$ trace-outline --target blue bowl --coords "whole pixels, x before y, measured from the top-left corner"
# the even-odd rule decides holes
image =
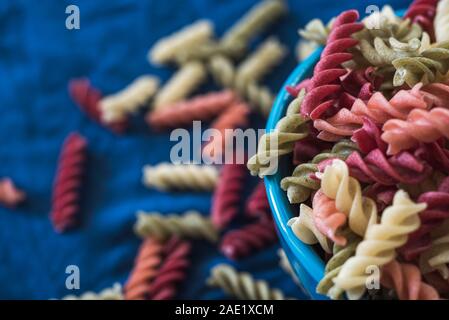
[[[292,207],[289,202],[285,192],[280,187],[280,182],[282,178],[288,175],[291,170],[291,165],[288,160],[288,157],[284,157],[279,160],[279,169],[274,175],[265,177],[265,184],[269,200],[280,238],[281,244],[289,260],[296,275],[300,281],[304,292],[311,298],[320,300],[327,299],[325,296],[317,294],[315,289],[318,283],[322,278],[324,274],[324,262],[315,251],[312,246],[303,243],[296,237],[291,228],[287,226],[288,219],[298,215],[299,212],[294,212]],[[285,83],[275,101],[267,123],[266,132],[273,131],[277,123],[285,114],[289,103],[291,102],[292,98],[285,87],[295,85],[312,75],[314,67],[319,60],[322,49],[318,49],[307,59],[300,64],[292,73]]]
[[[304,293],[312,299],[321,300],[327,300],[327,297],[316,293],[316,289],[317,285],[324,275],[325,263],[317,253],[312,246],[305,244],[296,237],[292,230],[287,224],[289,219],[299,214],[299,210],[293,210],[293,206],[289,202],[286,194],[280,187],[280,182],[282,178],[291,174],[292,166],[287,157],[284,157],[279,160],[279,169],[275,175],[268,176],[264,179],[268,197],[278,231],[281,244],[294,271],[301,284]],[[311,56],[302,62],[290,75],[276,99],[269,117],[266,128],[267,132],[273,131],[277,123],[285,114],[288,106],[292,99],[290,95],[286,90],[286,86],[292,86],[297,84],[303,80],[312,76],[314,68],[320,58],[323,49],[321,48],[314,52]],[[404,15],[405,10],[399,10],[395,12],[399,16]]]

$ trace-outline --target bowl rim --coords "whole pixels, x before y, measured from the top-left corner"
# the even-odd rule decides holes
[[[279,169],[275,174],[264,178],[265,186],[269,202],[271,207],[274,220],[281,238],[285,241],[285,245],[289,248],[291,252],[300,262],[309,277],[318,283],[322,280],[324,276],[325,264],[323,260],[317,253],[312,246],[304,243],[294,234],[292,230],[286,223],[290,220],[291,206],[285,192],[280,188],[281,174]],[[324,47],[321,47],[316,50],[306,59],[301,62],[292,72],[283,85],[273,104],[266,126],[266,132],[272,132],[275,128],[277,123],[285,114],[289,103],[292,99],[286,88],[297,84],[311,74],[316,64],[319,60]],[[328,297],[316,293],[316,288],[313,288],[313,292],[306,292],[313,298],[324,299],[328,299]],[[405,14],[406,9],[395,10],[397,16],[401,17]]]
[[[304,243],[295,235],[290,227],[286,223],[292,218],[289,214],[291,211],[291,206],[284,191],[280,188],[281,174],[279,169],[275,174],[264,178],[268,198],[277,227],[278,231],[284,239],[287,246],[293,250],[293,254],[300,260],[305,269],[317,283],[323,278],[325,265],[323,261],[311,246]],[[313,70],[321,55],[323,48],[319,48],[310,56],[295,68],[283,85],[281,90],[275,100],[266,127],[266,132],[272,132],[275,128],[278,121],[284,116],[289,103],[293,99],[286,88],[289,86],[295,85],[306,78]]]

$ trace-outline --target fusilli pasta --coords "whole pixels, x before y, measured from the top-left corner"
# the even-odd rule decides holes
[[[440,0],[437,7],[437,10],[434,22],[434,27],[435,31],[436,41],[439,42],[449,41],[449,0]]]
[[[155,166],[148,165],[143,168],[143,184],[149,188],[153,187],[161,191],[177,190],[212,191],[215,187],[218,177],[218,170],[212,166],[188,164],[183,165],[164,163],[162,163]]]
[[[197,47],[198,46],[208,42],[213,35],[213,24],[207,20],[200,20],[185,27],[169,36],[161,39],[155,43],[148,53],[148,60],[154,64],[163,64],[175,60],[177,55],[184,50]]]
[[[285,300],[284,295],[279,289],[271,289],[268,284],[268,283],[262,280],[255,280],[249,273],[243,272],[240,273],[231,266],[226,264],[221,264],[214,267],[211,271],[211,275],[207,282],[211,286],[216,286],[221,288],[228,294],[242,300]]]
[[[171,214],[165,215],[155,212],[151,212],[147,213],[140,210],[137,214],[137,221],[134,227],[134,230],[136,234],[143,238],[150,237],[161,240],[166,240],[173,235],[181,237],[206,239],[211,242],[216,242],[218,239],[218,232],[212,224],[210,218],[205,217],[195,211],[189,211],[181,215]]]
[[[301,204],[300,208],[300,212],[298,217],[291,218],[288,223],[295,235],[303,242],[307,244],[311,245],[319,243],[323,250],[329,253],[331,252],[330,243],[326,237],[316,227],[313,221],[313,217],[312,209],[305,204]]]
[[[363,236],[368,226],[377,222],[377,208],[375,202],[369,198],[363,197],[360,184],[357,180],[349,176],[349,169],[345,162],[337,159],[331,165],[327,166],[321,178],[321,191],[329,198],[335,200],[336,209],[349,217],[349,226],[352,231],[358,235]]]
[[[148,101],[156,92],[159,85],[159,81],[156,77],[144,75],[137,78],[131,84],[121,91],[112,95],[103,98],[99,101],[102,120],[106,123],[112,123],[125,120],[127,115],[131,113],[134,113]]]
[[[117,283],[111,288],[107,288],[103,290],[99,293],[98,294],[93,292],[87,292],[78,297],[73,295],[70,295],[63,298],[63,300],[122,300],[124,299],[121,285]]]
[[[184,99],[188,96],[202,84],[206,80],[207,74],[205,66],[201,63],[197,61],[193,61],[187,63],[181,67],[177,73],[173,75],[171,79],[165,84],[157,94],[154,100],[154,110],[159,111],[166,106]]]
[[[333,280],[337,288],[345,290],[349,299],[358,299],[362,296],[366,289],[366,279],[370,276],[367,272],[367,267],[372,266],[381,267],[394,260],[396,255],[395,250],[405,244],[409,234],[418,229],[420,223],[418,214],[426,208],[426,204],[417,204],[410,200],[406,192],[399,190],[394,197],[393,205],[389,207],[383,212],[380,223],[372,224],[368,226],[364,239],[357,247],[355,256],[346,261],[343,265],[337,277]]]

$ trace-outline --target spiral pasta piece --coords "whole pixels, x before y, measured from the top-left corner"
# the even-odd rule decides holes
[[[285,298],[283,293],[279,290],[270,288],[267,282],[262,280],[255,280],[249,273],[243,272],[239,272],[230,265],[224,264],[219,264],[212,269],[210,277],[206,282],[211,286],[221,287],[227,294],[242,300],[284,300]]]
[[[237,70],[235,81],[238,92],[245,92],[249,82],[258,83],[274,66],[278,65],[286,54],[287,49],[281,44],[277,38],[270,38],[266,40],[250,55],[240,64]]]
[[[419,56],[413,57],[399,58],[393,61],[392,63],[396,70],[394,75],[393,82],[394,86],[401,86],[405,83],[411,87],[420,82],[426,84],[438,81],[442,76],[447,74],[449,70],[449,41],[438,43],[426,50],[422,52]]]
[[[262,86],[254,81],[246,81],[241,84],[240,88],[237,88],[236,75],[236,71],[235,67],[230,59],[222,55],[218,55],[212,57],[209,61],[208,68],[214,79],[218,84],[226,88],[232,89],[239,93],[241,97],[248,101],[250,107],[260,113],[264,116],[267,117],[271,109],[274,99],[273,95],[269,88]]]
[[[247,104],[243,102],[237,101],[230,106],[212,123],[210,129],[214,130],[209,139],[210,140],[203,145],[203,154],[211,159],[218,159],[224,155],[225,155],[226,150],[230,150],[233,145],[234,134],[234,130],[238,128],[243,128],[247,126],[249,122],[249,118],[250,110]]]
[[[162,163],[155,166],[148,165],[143,168],[143,184],[149,188],[153,187],[161,191],[176,190],[212,191],[216,185],[218,177],[218,171],[214,166],[188,164],[182,165],[166,163]]]
[[[232,230],[226,233],[223,237],[220,245],[220,249],[223,254],[230,259],[235,260],[247,257],[253,253],[261,250],[277,242],[278,238],[273,220],[269,218],[261,218],[259,221],[249,224],[239,229]]]
[[[351,230],[359,236],[363,236],[368,226],[377,222],[377,208],[375,202],[371,199],[362,196],[360,183],[355,179],[349,176],[349,168],[343,160],[335,159],[331,165],[327,166],[321,178],[321,191],[329,198],[335,200],[336,209],[349,217],[349,226]]]
[[[161,241],[166,240],[173,235],[180,237],[183,237],[197,239],[204,239],[215,243],[218,239],[218,232],[211,222],[210,218],[206,218],[196,211],[188,211],[182,215],[172,214],[165,215],[155,212],[148,212],[139,211],[137,214],[137,221],[134,226],[134,230],[137,235],[143,238],[148,237],[152,237]]]
[[[0,204],[1,204],[7,207],[12,208],[16,207],[17,205],[25,200],[26,196],[24,192],[17,188],[12,180],[8,178],[4,178],[0,180]]]
[[[230,223],[235,219],[239,212],[242,195],[247,174],[246,166],[242,164],[225,164],[222,169],[219,180],[212,199],[211,219],[213,224],[217,229],[222,230],[229,226]]]
[[[184,50],[186,50],[197,47],[209,41],[213,35],[214,32],[212,23],[207,20],[199,20],[190,25],[187,26],[167,37],[161,39],[155,43],[148,53],[148,59],[150,63],[157,64],[162,64],[173,61],[175,60],[177,55]]]
[[[314,177],[314,174],[319,171],[318,164],[323,161],[330,159],[338,158],[344,160],[354,151],[357,150],[356,145],[350,141],[346,140],[342,140],[335,145],[330,152],[324,152],[314,157],[311,162],[298,165],[294,170],[291,176],[283,178],[281,181],[281,188],[287,192],[287,196],[291,204],[301,203],[307,200],[310,196],[312,191],[320,189],[320,181]]]
[[[330,243],[324,234],[321,233],[316,227],[313,221],[313,213],[311,208],[304,204],[300,204],[300,210],[299,217],[291,218],[288,222],[288,226],[292,228],[293,233],[303,242],[306,244],[313,245],[319,243],[321,247],[325,252],[330,253],[331,251],[330,247]]]
[[[419,228],[420,223],[418,213],[426,209],[426,204],[417,204],[410,200],[407,194],[400,189],[396,194],[392,205],[383,212],[380,223],[370,224],[367,229],[364,239],[357,247],[355,256],[347,260],[343,265],[337,277],[333,279],[336,287],[345,290],[349,299],[358,299],[364,294],[366,287],[366,281],[369,276],[366,269],[371,266],[381,267],[394,260],[396,255],[395,250],[399,248],[406,243],[408,235]]]
[[[449,138],[449,126],[446,125],[449,123],[449,110],[441,108],[435,108],[429,111],[417,109],[411,111],[406,120],[393,119],[386,122],[383,127],[382,139],[389,144],[387,154],[396,154],[403,150],[415,147],[421,142],[428,143],[434,142],[443,137]]]
[[[402,152],[394,156],[387,158],[384,153],[379,149],[373,149],[364,158],[357,152],[353,152],[346,160],[346,164],[350,167],[351,175],[363,182],[372,183],[378,183],[384,185],[395,185],[399,183],[410,184],[418,184],[425,180],[431,174],[431,168],[425,163],[409,152]]]
[[[278,122],[274,131],[263,135],[259,141],[257,154],[250,158],[247,165],[252,175],[258,175],[262,178],[268,175],[272,175],[277,171],[278,159],[279,157],[290,153],[293,151],[295,143],[308,135],[307,120],[304,116],[300,115],[299,111],[305,95],[305,89],[290,104],[287,110],[286,116],[284,117]]]
[[[153,76],[144,75],[139,77],[124,89],[112,95],[104,97],[100,100],[99,105],[102,121],[108,123],[126,120],[127,115],[136,112],[138,108],[144,106],[144,103],[148,101],[151,97],[155,95],[159,85],[159,80]]]
[[[154,110],[159,111],[168,105],[182,100],[188,96],[202,84],[207,79],[207,74],[205,66],[202,63],[195,61],[184,64],[161,89],[157,94],[154,100]]]
[[[449,1],[447,0],[440,0],[438,4],[435,18],[434,23],[435,34],[436,38],[436,42],[440,42],[449,41]]]
[[[263,31],[265,29],[286,13],[287,8],[284,0],[264,0],[256,5],[238,21],[226,32],[221,41],[222,46],[233,49],[231,52],[233,56],[239,56],[248,46],[251,38]]]
[[[355,47],[358,41],[350,37],[352,34],[363,29],[363,24],[356,22],[360,16],[357,11],[353,10],[344,12],[337,17],[334,23],[325,48],[317,65],[316,65],[309,89],[300,112],[314,120],[324,117],[328,111],[330,111],[338,105],[338,98],[341,92],[341,86],[340,77],[346,74],[346,70],[342,67],[342,63],[348,62],[353,58],[352,54],[348,53],[348,49]]]
[[[126,300],[144,300],[148,298],[148,294],[151,286],[151,283],[157,274],[157,270],[161,262],[163,245],[154,239],[148,237],[141,245],[137,256],[135,260],[133,269],[130,274],[124,288],[124,295]]]
[[[296,53],[296,57],[298,61],[302,61],[306,59],[314,52],[319,48],[318,44],[312,41],[304,40],[299,40],[296,46],[295,53]]]
[[[77,133],[71,133],[64,142],[60,153],[57,171],[53,186],[52,205],[50,216],[54,229],[61,233],[73,228],[80,223],[80,216],[79,207],[80,195],[86,163],[86,156],[87,142],[84,137]]]
[[[343,290],[334,286],[333,279],[337,276],[341,269],[344,263],[350,258],[355,255],[356,249],[358,245],[362,239],[354,234],[349,230],[344,230],[342,233],[343,237],[348,240],[345,246],[340,246],[334,243],[333,250],[333,255],[331,259],[327,262],[325,269],[325,274],[318,284],[316,290],[316,292],[320,294],[329,296],[330,298],[335,300],[340,298],[344,292]]]
[[[236,95],[231,90],[226,90],[219,92],[215,92],[195,97],[193,99],[175,103],[173,105],[164,107],[161,111],[149,113],[146,119],[147,123],[155,130],[160,131],[164,129],[175,128],[186,126],[190,124],[194,121],[208,121],[219,114],[233,103],[236,99]]]
[[[191,244],[188,242],[174,237],[169,240],[164,247],[163,250],[164,259],[159,268],[150,287],[148,294],[149,299],[154,300],[171,300],[175,298],[177,291],[177,285],[186,278],[186,271],[190,264],[188,257],[191,251]]]
[[[257,218],[264,218],[270,217],[271,211],[270,205],[268,199],[266,192],[264,181],[260,181],[254,190],[249,197],[246,203],[245,208],[245,213],[248,217]]]
[[[85,78],[71,80],[69,84],[69,93],[72,99],[78,106],[87,116],[96,122],[103,125],[111,130],[116,133],[122,133],[127,129],[128,124],[125,118],[119,121],[114,121],[107,124],[102,118],[102,112],[100,108],[100,102],[102,99],[102,93],[97,89],[92,86],[89,79]]]
[[[74,295],[69,295],[63,298],[63,300],[124,300],[122,289],[121,285],[119,283],[115,283],[113,287],[104,289],[99,293],[98,294],[93,292],[87,292],[78,297]]]
[[[382,286],[390,289],[394,289],[400,301],[401,300],[439,300],[439,294],[433,287],[423,282],[421,278],[421,274],[419,268],[412,264],[400,263],[396,260],[394,260],[383,267],[381,273],[382,274],[381,281]]]

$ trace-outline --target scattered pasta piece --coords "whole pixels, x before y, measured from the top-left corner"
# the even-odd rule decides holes
[[[157,94],[154,101],[154,110],[159,111],[171,104],[182,100],[186,98],[206,80],[207,74],[206,70],[203,64],[195,61],[184,64],[179,71],[175,74],[172,77],[161,89]]]
[[[213,24],[207,20],[200,20],[190,25],[185,27],[169,36],[163,38],[156,42],[148,53],[148,59],[150,63],[157,64],[162,64],[174,61],[179,52],[183,50],[187,50],[208,42],[213,35]]]
[[[161,191],[178,190],[211,191],[215,188],[218,177],[218,171],[215,167],[203,165],[204,166],[190,164],[180,165],[166,163],[162,163],[155,166],[146,165],[143,170],[143,184],[149,188],[153,187]]]
[[[150,237],[161,240],[161,241],[166,240],[173,235],[180,237],[193,238],[195,239],[200,238],[205,239],[211,242],[216,242],[218,239],[218,232],[211,222],[210,218],[202,216],[201,214],[195,211],[189,211],[181,215],[171,214],[165,215],[155,212],[151,212],[147,213],[140,210],[137,215],[137,221],[134,228],[136,234],[143,238]]]
[[[126,120],[127,114],[134,113],[148,101],[157,91],[159,84],[159,80],[152,76],[141,76],[134,80],[131,84],[121,91],[115,94],[105,97],[100,100],[100,107],[102,120],[106,123],[111,123]]]
[[[211,275],[207,282],[210,286],[219,287],[229,295],[242,300],[284,300],[285,298],[283,293],[277,289],[271,289],[268,284],[268,283],[262,280],[256,280],[248,273],[244,272],[240,273],[231,266],[226,264],[221,264],[214,267],[211,271]]]

